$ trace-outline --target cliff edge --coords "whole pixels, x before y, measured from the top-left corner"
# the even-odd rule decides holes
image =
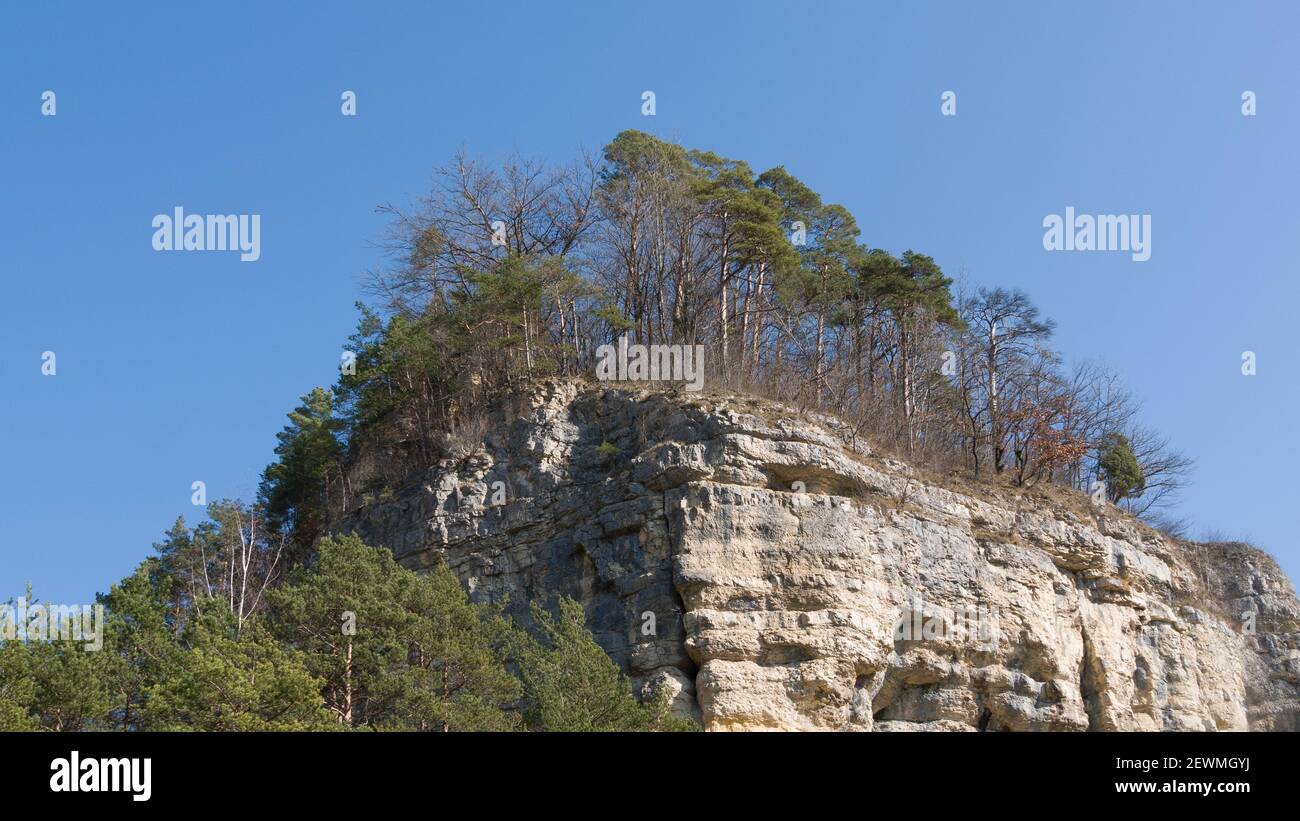
[[[906,464],[879,456],[833,419],[809,416],[761,399],[667,393],[554,380],[485,420],[483,439],[463,442],[454,456],[348,512],[334,527],[391,549],[402,564],[417,569],[445,559],[477,600],[509,601],[510,613],[527,622],[527,602],[567,595],[583,602],[593,634],[645,694],[665,687],[678,713],[694,715],[709,730],[1300,730],[1300,608],[1293,587],[1270,556],[1243,544],[1193,544],[1170,539],[1112,508],[1058,488],[1025,491],[992,484],[927,477]]]

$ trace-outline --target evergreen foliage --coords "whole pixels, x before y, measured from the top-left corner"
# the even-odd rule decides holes
[[[0,643],[0,730],[249,731],[358,730],[460,732],[464,731],[667,730],[693,729],[692,724],[671,718],[663,702],[638,704],[627,681],[586,630],[580,605],[562,599],[558,618],[533,610],[544,637],[541,642],[511,623],[497,606],[473,603],[451,570],[441,564],[421,575],[400,566],[385,549],[368,546],[354,535],[324,537],[311,563],[301,564],[270,590],[258,608],[242,615],[221,590],[211,594],[171,575],[194,546],[228,538],[221,530],[239,525],[234,519],[189,531],[178,521],[153,557],[98,599],[106,613],[102,650],[87,650],[84,641],[7,640]]]
[[[1139,496],[1145,491],[1145,476],[1128,440],[1123,434],[1111,433],[1102,441],[1098,466],[1106,484],[1108,498],[1114,503],[1126,498]]]

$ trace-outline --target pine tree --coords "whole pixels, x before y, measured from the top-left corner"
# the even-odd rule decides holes
[[[1145,489],[1146,481],[1143,471],[1126,437],[1122,434],[1115,432],[1104,437],[1098,448],[1098,469],[1105,481],[1107,496],[1112,503],[1117,503],[1123,499],[1141,496]]]
[[[287,527],[292,533],[299,556],[303,556],[321,532],[326,520],[331,480],[341,487],[344,476],[341,467],[342,445],[339,438],[344,422],[334,414],[335,406],[333,393],[318,386],[300,399],[302,404],[288,415],[290,423],[277,435],[278,443],[275,452],[279,459],[264,471],[259,492],[274,527]]]
[[[36,730],[39,726],[33,714],[36,701],[36,688],[31,669],[32,661],[26,644],[16,638],[0,642],[0,732],[15,732]]]
[[[105,686],[111,700],[105,722],[119,730],[142,730],[142,720],[150,689],[180,662],[177,635],[187,621],[189,612],[171,598],[178,586],[174,577],[166,573],[163,559],[150,557],[131,575],[111,587],[109,593],[100,595],[97,601],[105,607],[106,619],[103,654]]]
[[[388,550],[367,546],[356,536],[327,537],[319,542],[316,558],[310,567],[300,567],[285,585],[269,593],[275,631],[287,645],[302,651],[305,667],[321,681],[325,706],[344,727],[370,726],[390,719],[399,691],[391,679],[393,669],[405,664],[408,650],[401,636],[409,617],[402,600],[408,585]]]
[[[532,729],[555,732],[687,730],[696,728],[692,722],[672,717],[663,699],[641,704],[632,695],[629,682],[587,630],[582,605],[572,599],[560,598],[558,615],[550,614],[534,602],[531,606],[533,620],[542,633],[542,641],[528,640],[521,651],[520,658],[529,725]]]
[[[515,729],[519,719],[509,707],[521,696],[520,682],[505,668],[509,650],[518,641],[510,625],[493,609],[471,603],[457,577],[441,562],[425,575],[414,578],[404,602],[412,617],[404,637],[411,645],[411,662],[401,677],[403,687],[397,710],[405,727],[439,731],[495,731]]]
[[[307,668],[322,681],[326,706],[343,726],[444,731],[512,729],[519,722],[508,707],[519,697],[519,683],[506,669],[507,654],[513,639],[512,630],[497,611],[471,603],[452,571],[440,564],[423,577],[398,565],[388,550],[366,546],[356,535],[323,538],[314,564],[297,572],[288,584],[270,594],[278,631],[291,645],[304,651]]]
[[[184,635],[185,652],[177,655],[146,695],[142,721],[149,730],[249,731],[296,731],[329,729],[337,725],[321,703],[320,682],[307,671],[299,652],[279,646],[258,618],[250,618],[237,632],[233,615],[217,610],[195,619]]]
[[[953,283],[930,256],[907,250],[899,260],[882,251],[873,251],[867,255],[863,270],[867,280],[862,285],[872,298],[877,300],[890,312],[897,330],[898,346],[897,380],[905,426],[905,445],[910,452],[915,440],[916,389],[918,380],[916,359],[923,323],[937,323],[953,327],[961,326],[962,321],[954,306],[949,286]]]
[[[88,651],[82,641],[48,641],[30,640],[27,644],[31,673],[35,689],[34,702],[36,718],[44,729],[62,732],[73,732],[104,729],[108,724],[113,701],[108,685],[110,677],[107,667],[111,657],[101,651]]]

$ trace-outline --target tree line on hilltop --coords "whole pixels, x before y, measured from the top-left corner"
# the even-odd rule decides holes
[[[593,377],[599,348],[623,335],[642,344],[705,345],[705,386],[761,395],[837,415],[874,444],[925,466],[1028,485],[1046,481],[1094,493],[1103,484],[1108,501],[1156,521],[1186,479],[1191,463],[1137,419],[1138,404],[1111,370],[1088,362],[1067,368],[1050,342],[1054,327],[1020,290],[957,288],[932,257],[911,249],[896,253],[863,242],[856,219],[780,166],[756,174],[746,162],[691,149],[637,131],[624,131],[601,154],[558,165],[515,159],[488,166],[460,156],[437,172],[432,191],[411,209],[383,208],[392,218],[388,264],[367,275],[374,305],[358,305],[362,317],[347,347],[356,360],[332,388],[306,394],[279,438],[278,459],[264,474],[261,497],[271,518],[306,546],[324,530],[331,515],[356,505],[445,456],[458,429],[470,428],[485,405],[545,376]]]

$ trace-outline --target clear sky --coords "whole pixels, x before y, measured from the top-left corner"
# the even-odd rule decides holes
[[[511,153],[564,160],[633,127],[750,162],[757,171],[779,164],[855,213],[872,246],[923,251],[975,284],[1022,288],[1059,324],[1056,342],[1071,358],[1109,362],[1145,401],[1145,419],[1198,461],[1183,510],[1201,528],[1252,539],[1300,578],[1291,463],[1300,454],[1296,181],[1300,141],[1298,9],[1285,3],[671,3],[219,3],[200,8],[122,4],[5,4],[0,11],[0,601],[31,581],[47,601],[84,602],[133,569],[179,513],[196,523],[190,483],[206,481],[209,498],[252,496],[286,414],[312,386],[332,384],[364,270],[382,263],[380,203],[406,203],[427,189],[432,169],[462,148],[487,160]],[[154,252],[152,218],[179,205],[194,213],[261,214],[261,260],[243,264],[235,254]],[[1070,206],[1087,213],[1152,215],[1152,259],[1134,264],[1126,254],[1045,252],[1042,219]],[[357,92],[357,117],[340,115],[342,91]],[[1242,351],[1257,352],[1258,375],[1241,375]],[[942,117],[940,95],[957,93],[957,117]],[[657,115],[641,116],[642,91],[656,92]],[[56,116],[40,116],[43,91],[56,92]],[[57,376],[41,375],[41,354],[57,353]],[[1257,94],[1257,116],[1241,115],[1243,91]]]

